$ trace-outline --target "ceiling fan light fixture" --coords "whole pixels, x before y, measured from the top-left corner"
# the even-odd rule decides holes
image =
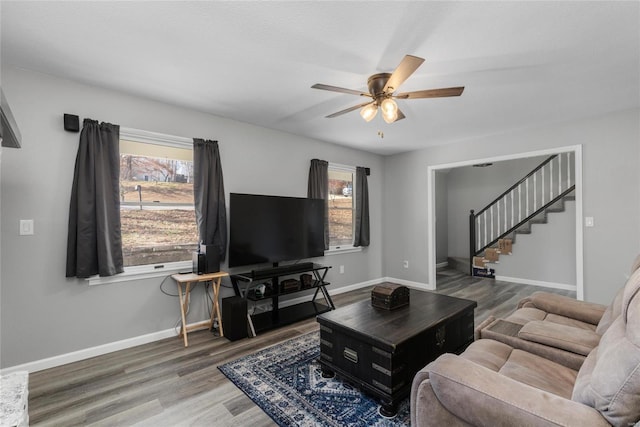
[[[397,112],[398,108],[396,103],[393,99],[389,98],[385,98],[381,103],[381,108],[383,112],[383,114],[388,114],[389,116],[393,115],[393,113]]]
[[[363,119],[368,122],[370,122],[377,114],[378,109],[376,104],[372,103],[364,107],[360,110],[360,114]]]
[[[386,123],[392,123],[396,121],[398,117],[398,107],[396,103],[393,99],[389,98],[385,98],[381,103],[382,116]]]
[[[394,112],[389,114],[383,111],[382,117],[386,123],[390,124],[396,121],[398,118],[397,110]]]

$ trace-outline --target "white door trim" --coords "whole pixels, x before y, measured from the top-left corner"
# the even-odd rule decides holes
[[[428,266],[429,276],[427,281],[435,287],[436,281],[436,242],[435,235],[436,231],[435,222],[435,174],[437,170],[468,166],[475,164],[501,161],[571,152],[575,154],[575,201],[576,207],[575,211],[576,241],[575,245],[576,257],[576,297],[579,301],[584,299],[583,278],[583,207],[582,190],[583,186],[582,161],[582,145],[574,145],[549,149],[476,159],[444,164],[428,166],[427,187],[428,194],[427,221],[428,232],[427,237],[427,244],[429,253]]]

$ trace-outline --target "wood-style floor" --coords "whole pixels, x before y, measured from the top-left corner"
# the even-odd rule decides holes
[[[296,336],[319,329],[313,318],[254,337],[233,342],[214,336],[208,330],[189,333],[189,347],[185,348],[181,339],[175,337],[104,355],[31,374],[29,381],[29,414],[31,426],[73,426],[77,425],[106,426],[250,426],[254,427],[275,425],[271,419],[216,369],[219,365]],[[468,277],[454,270],[445,269],[438,272],[437,281],[438,293],[476,300],[478,304],[475,315],[476,325],[490,315],[501,317],[513,311],[518,300],[542,288]],[[332,296],[337,308],[370,297],[371,287]],[[554,292],[574,297],[575,293],[564,291]]]

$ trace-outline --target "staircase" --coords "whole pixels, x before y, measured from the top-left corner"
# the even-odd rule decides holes
[[[548,158],[477,213],[471,209],[469,219],[470,253],[470,266],[469,271],[472,276],[495,278],[494,264],[499,262],[500,256],[511,255],[518,234],[531,234],[533,224],[546,224],[550,213],[564,212],[566,200],[575,200],[574,160],[573,153],[561,153]]]

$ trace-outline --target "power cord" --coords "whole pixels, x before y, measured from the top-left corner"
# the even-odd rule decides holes
[[[167,279],[171,278],[171,275],[167,275],[161,282],[159,287],[161,292],[166,295],[172,297],[178,297],[178,293],[174,294],[168,292],[163,289],[163,285],[164,285]]]

